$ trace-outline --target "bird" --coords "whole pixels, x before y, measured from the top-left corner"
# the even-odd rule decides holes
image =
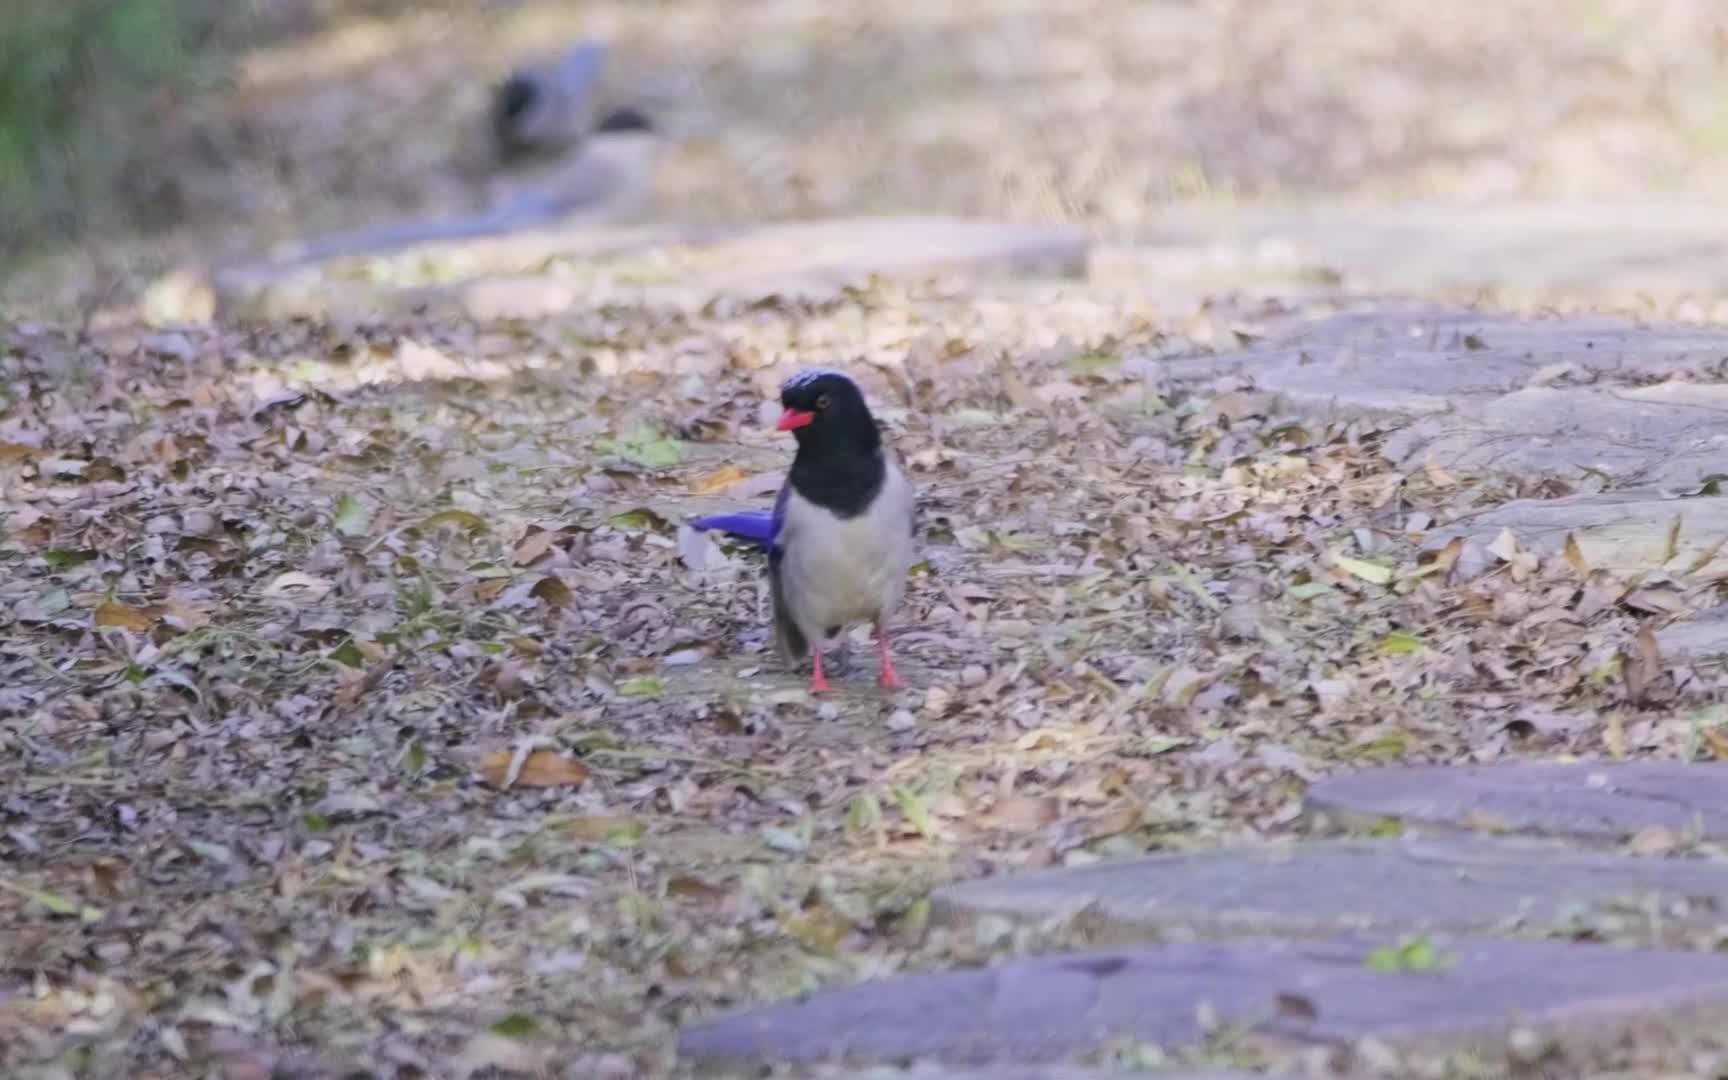
[[[603,225],[637,219],[649,206],[654,190],[654,174],[662,144],[658,127],[644,110],[625,105],[608,111],[568,157],[547,163],[526,177],[498,177],[487,186],[488,205],[482,210],[431,218],[413,219],[337,232],[283,246],[272,253],[276,262],[286,267],[352,255],[381,255],[422,244],[462,242],[506,235],[519,231],[545,227]]]
[[[767,549],[776,651],[786,663],[795,664],[808,654],[813,662],[812,694],[828,692],[821,645],[862,620],[873,622],[879,655],[879,684],[889,690],[902,685],[892,662],[888,619],[902,597],[915,550],[915,490],[889,448],[858,384],[842,372],[809,368],[792,374],[781,386],[778,431],[792,433],[798,448],[771,511],[754,510],[694,518],[689,524],[696,529],[718,531]]]
[[[497,155],[506,165],[530,157],[561,156],[576,148],[593,126],[597,94],[607,57],[605,44],[583,40],[555,61],[543,62],[514,71],[494,92],[491,121]]]

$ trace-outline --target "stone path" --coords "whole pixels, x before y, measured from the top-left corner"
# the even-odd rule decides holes
[[[1660,828],[1678,839],[1728,840],[1728,764],[1631,763],[1614,765],[1519,763],[1493,766],[1388,768],[1341,774],[1316,783],[1308,793],[1308,805],[1322,814],[1358,822],[1389,818],[1428,825],[1458,824],[1481,829],[1535,833],[1609,842],[1626,841]]]
[[[1450,478],[1503,476],[1517,483],[1556,478],[1588,492],[1567,498],[1514,500],[1433,530],[1425,539],[1434,548],[1460,536],[1487,545],[1508,529],[1525,549],[1552,555],[1572,536],[1587,563],[1627,575],[1658,570],[1703,582],[1728,570],[1728,500],[1711,494],[1728,482],[1728,329],[1648,326],[1611,318],[1524,318],[1435,305],[1377,305],[1297,328],[1262,346],[1171,361],[1144,359],[1143,367],[1180,384],[1206,388],[1229,380],[1267,396],[1265,408],[1327,422],[1360,420],[1391,430],[1384,452],[1404,469],[1435,469]],[[1728,660],[1728,608],[1712,605],[1704,588],[1663,633],[1663,646],[1699,662]]]
[[[1649,297],[1663,303],[1689,299],[1703,307],[1728,294],[1728,208],[1718,205],[1686,205],[1670,202],[1449,205],[1444,204],[1248,206],[1214,202],[1170,206],[1162,212],[1155,236],[1169,270],[1191,274],[1210,265],[1302,278],[1325,272],[1351,291],[1490,293],[1514,299],[1619,302]]]
[[[1238,1025],[1276,1046],[1294,1047],[1375,1038],[1416,1050],[1502,1048],[1518,1026],[1566,1041],[1578,1050],[1618,1040],[1634,1029],[1659,1021],[1683,1030],[1717,1030],[1728,1021],[1728,957],[1701,953],[1475,938],[1445,939],[1436,945],[1444,970],[1385,972],[1369,965],[1380,938],[1301,941],[1190,942],[1031,958],[978,970],[909,975],[859,985],[693,1027],[681,1039],[681,1052],[705,1061],[773,1059],[796,1062],[934,1057],[961,1063],[1052,1060],[1093,1050],[1111,1039],[1136,1039],[1166,1046],[1191,1044],[1207,1035],[1202,1003],[1225,1025]]]
[[[1380,769],[1342,775],[1313,785],[1313,823],[1330,826],[1342,808],[1363,825],[1387,816],[1461,831],[1378,840],[1316,840],[1151,858],[952,885],[933,895],[934,924],[962,929],[989,917],[1031,923],[1069,919],[1097,943],[1122,943],[1112,951],[1036,957],[974,971],[905,975],[712,1020],[687,1030],[680,1051],[702,1061],[932,1058],[961,1064],[1055,1060],[1082,1056],[1120,1038],[1180,1047],[1205,1037],[1201,1009],[1253,1036],[1258,1048],[1293,1059],[1303,1047],[1372,1038],[1400,1053],[1507,1055],[1518,1038],[1552,1039],[1576,1060],[1631,1034],[1685,1043],[1728,1022],[1728,956],[1677,950],[1631,950],[1531,937],[1605,931],[1615,920],[1645,926],[1718,926],[1728,912],[1728,861],[1647,858],[1573,849],[1562,843],[1469,834],[1477,827],[1617,838],[1694,825],[1711,836],[1727,822],[1728,766],[1635,765]],[[1429,951],[1423,963],[1388,972],[1374,950],[1412,942]]]
[[[879,274],[999,276],[1078,278],[1086,273],[1089,245],[1084,229],[1071,226],[1020,225],[941,218],[851,219],[732,228],[677,226],[579,226],[447,242],[322,261],[291,260],[234,267],[215,275],[216,310],[230,317],[280,317],[323,314],[354,316],[418,311],[481,319],[542,316],[610,301],[697,307],[724,296],[749,301],[772,295],[824,298]],[[562,273],[542,272],[553,261],[562,262]]]
[[[1476,931],[1527,926],[1540,930],[1557,924],[1616,917],[1619,912],[1654,913],[1667,920],[1713,925],[1728,908],[1728,864],[1652,861],[1574,852],[1555,845],[1477,837],[1412,836],[1386,840],[1320,841],[1170,855],[949,886],[933,896],[932,919],[940,924],[966,926],[990,914],[1034,923],[1064,916],[1081,921],[1090,939],[1103,942],[1146,940],[1149,935],[1250,933],[1316,936],[1353,930]],[[1384,778],[1388,784],[1420,779],[1400,774]],[[1330,793],[1324,781],[1315,787],[1316,801]]]

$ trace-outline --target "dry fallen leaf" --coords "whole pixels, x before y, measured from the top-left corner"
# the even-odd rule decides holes
[[[512,554],[513,561],[518,565],[530,565],[547,554],[556,542],[557,534],[550,530],[540,530],[529,535],[518,544]]]
[[[589,776],[591,771],[582,763],[556,751],[541,749],[530,752],[524,759],[512,786],[531,787],[580,786]],[[511,751],[501,750],[488,754],[480,760],[478,767],[484,781],[494,787],[507,787],[511,765],[516,756]]]
[[[736,464],[728,464],[692,482],[690,489],[694,495],[712,495],[721,493],[748,478],[750,474]]]
[[[1663,673],[1663,664],[1659,646],[1652,624],[1646,621],[1639,629],[1626,656],[1624,670],[1628,699],[1634,704],[1646,704]]]
[[[157,622],[157,617],[144,610],[113,602],[104,601],[95,608],[93,615],[94,626],[103,627],[115,627],[141,632],[150,630]]]
[[[989,809],[973,819],[974,824],[984,828],[1014,831],[1030,831],[1053,823],[1060,818],[1060,799],[1047,796],[1009,796],[997,799]]]

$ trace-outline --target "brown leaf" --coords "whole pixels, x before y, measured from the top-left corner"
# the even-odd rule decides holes
[[[838,912],[824,904],[819,904],[798,916],[781,916],[780,921],[782,927],[790,937],[806,950],[821,955],[833,955],[852,928],[850,922]]]
[[[40,448],[20,444],[0,442],[0,465],[28,460],[42,453]]]
[[[542,749],[527,754],[514,786],[528,787],[579,786],[589,777],[591,771],[580,762],[554,751]],[[508,749],[487,754],[479,763],[479,770],[485,782],[495,787],[504,787],[514,755]]]
[[[1575,573],[1581,576],[1587,576],[1590,568],[1574,535],[1569,531],[1564,542],[1563,553],[1564,557]]]
[[[996,801],[988,811],[978,816],[975,823],[982,827],[1015,831],[1031,831],[1056,821],[1060,815],[1060,801],[1055,797],[1007,796]]]
[[[1314,1021],[1319,1017],[1318,1009],[1311,998],[1294,992],[1281,992],[1276,995],[1276,1009],[1279,1018],[1308,1022]]]
[[[1443,489],[1457,486],[1459,480],[1438,464],[1430,452],[1424,459],[1424,470],[1430,483],[1435,487]]]
[[[716,902],[723,899],[729,894],[729,890],[688,875],[678,875],[669,879],[666,886],[667,895],[676,898],[706,902]]]
[[[1449,574],[1463,552],[1465,547],[1465,541],[1463,537],[1454,537],[1435,554],[1433,564],[1437,566],[1441,574]]]
[[[512,555],[514,562],[520,565],[529,565],[546,555],[552,548],[557,538],[557,534],[549,530],[540,530],[525,537],[515,548]]]
[[[1634,854],[1643,855],[1664,855],[1681,846],[1682,838],[1672,830],[1660,825],[1652,825],[1641,829],[1630,837],[1627,844],[1628,850]]]
[[[728,464],[698,479],[690,487],[692,494],[703,495],[718,494],[738,483],[747,479],[750,474],[736,464]]]
[[[1083,824],[1084,835],[1089,842],[1122,833],[1139,825],[1143,818],[1143,810],[1136,806],[1125,806],[1093,816]]]
[[[584,815],[565,822],[560,828],[575,838],[592,841],[607,841],[618,835],[641,831],[636,819],[626,816],[604,815]]]
[[[1626,655],[1624,673],[1629,701],[1635,704],[1642,704],[1647,701],[1652,690],[1662,675],[1663,667],[1659,646],[1651,623],[1647,622],[1640,626]]]
[[[1714,757],[1720,761],[1728,761],[1728,735],[1713,727],[1702,727],[1700,730],[1703,737],[1708,744]]]
[[[94,612],[94,624],[99,627],[116,627],[141,632],[150,630],[157,621],[156,617],[144,610],[113,602],[104,601],[97,606]]]
[[[570,606],[573,601],[573,596],[569,588],[559,577],[549,574],[536,583],[530,591],[530,595],[540,600],[550,608],[564,608]]]

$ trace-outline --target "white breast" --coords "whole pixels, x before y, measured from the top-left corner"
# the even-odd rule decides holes
[[[791,491],[782,530],[781,585],[790,615],[811,642],[821,641],[830,629],[886,616],[900,601],[914,553],[912,531],[913,489],[903,473],[890,461],[882,489],[865,513],[845,520]]]

